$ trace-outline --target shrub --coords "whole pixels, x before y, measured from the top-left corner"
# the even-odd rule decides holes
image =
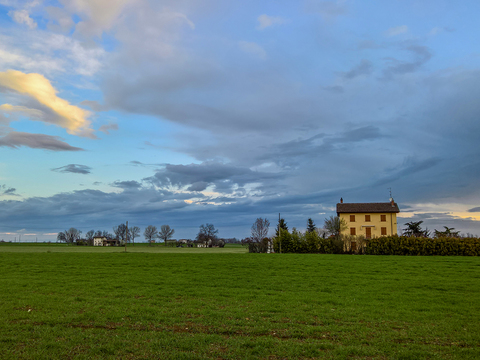
[[[367,245],[365,249],[365,253],[371,255],[418,255],[429,256],[433,255],[450,256],[480,256],[480,238],[466,238],[444,237],[431,238],[419,237],[393,236],[387,236],[368,240]]]
[[[242,240],[242,245],[246,246],[248,249],[250,254],[251,253],[267,253],[268,249],[268,243],[272,240],[266,237],[261,240],[262,241],[257,241],[251,237],[249,237]]]

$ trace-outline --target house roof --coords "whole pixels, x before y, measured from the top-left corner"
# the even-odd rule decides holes
[[[344,213],[396,213],[400,212],[397,204],[395,203],[385,202],[387,203],[337,203],[337,214]]]

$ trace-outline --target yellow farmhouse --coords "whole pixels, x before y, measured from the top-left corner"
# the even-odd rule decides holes
[[[343,203],[343,198],[337,205],[337,216],[346,221],[347,227],[341,234],[350,235],[362,235],[367,238],[378,237],[386,235],[397,235],[397,218],[396,214],[400,212],[398,206],[394,201],[383,203]]]

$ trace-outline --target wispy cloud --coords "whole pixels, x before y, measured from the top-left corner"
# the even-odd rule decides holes
[[[100,126],[99,131],[101,131],[107,134],[110,134],[110,131],[113,130],[118,130],[118,124],[114,123],[110,123],[110,124]]]
[[[401,26],[393,27],[388,29],[385,33],[385,35],[389,37],[396,36],[398,35],[407,33],[409,30],[408,26],[407,25],[403,25]]]
[[[430,36],[435,36],[442,33],[447,32],[454,32],[455,30],[454,28],[446,27],[433,27],[429,33]]]
[[[3,185],[0,185],[0,195],[5,196],[21,196],[16,193],[16,188],[11,187],[7,187],[4,183]]]
[[[404,49],[414,56],[414,61],[402,61],[395,58],[388,58],[386,59],[389,65],[387,67],[383,72],[385,78],[389,79],[394,75],[400,75],[414,72],[418,70],[427,62],[432,58],[432,54],[429,48],[425,46],[417,45],[410,45]]]
[[[252,55],[263,60],[267,59],[267,54],[265,50],[258,44],[254,42],[240,41],[238,44],[240,49],[244,52]]]
[[[257,23],[258,23],[256,28],[259,30],[262,30],[266,28],[287,23],[289,21],[288,20],[278,16],[269,16],[265,14],[261,15],[257,18]]]
[[[37,27],[37,23],[30,17],[28,11],[24,9],[23,10],[9,11],[8,14],[14,21],[20,24],[23,24],[27,26],[31,29],[35,29]]]
[[[41,134],[36,134],[21,132],[17,132],[13,131],[0,138],[0,147],[4,146],[13,148],[17,148],[23,146],[38,149],[42,149],[54,151],[82,151],[82,148],[74,147],[65,142],[60,140],[60,137]]]
[[[344,78],[350,80],[362,75],[367,75],[371,73],[373,69],[373,65],[369,60],[363,59],[362,59],[360,63],[352,68],[352,69],[346,72],[341,72],[340,75]]]
[[[65,173],[87,174],[91,174],[91,167],[84,165],[74,164],[70,164],[58,168],[54,168],[50,171]]]

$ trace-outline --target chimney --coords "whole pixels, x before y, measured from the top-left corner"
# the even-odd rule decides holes
[[[393,198],[391,198],[391,206],[394,207],[395,207],[395,204]]]
[[[343,203],[343,198],[341,198],[340,201],[340,203]]]

